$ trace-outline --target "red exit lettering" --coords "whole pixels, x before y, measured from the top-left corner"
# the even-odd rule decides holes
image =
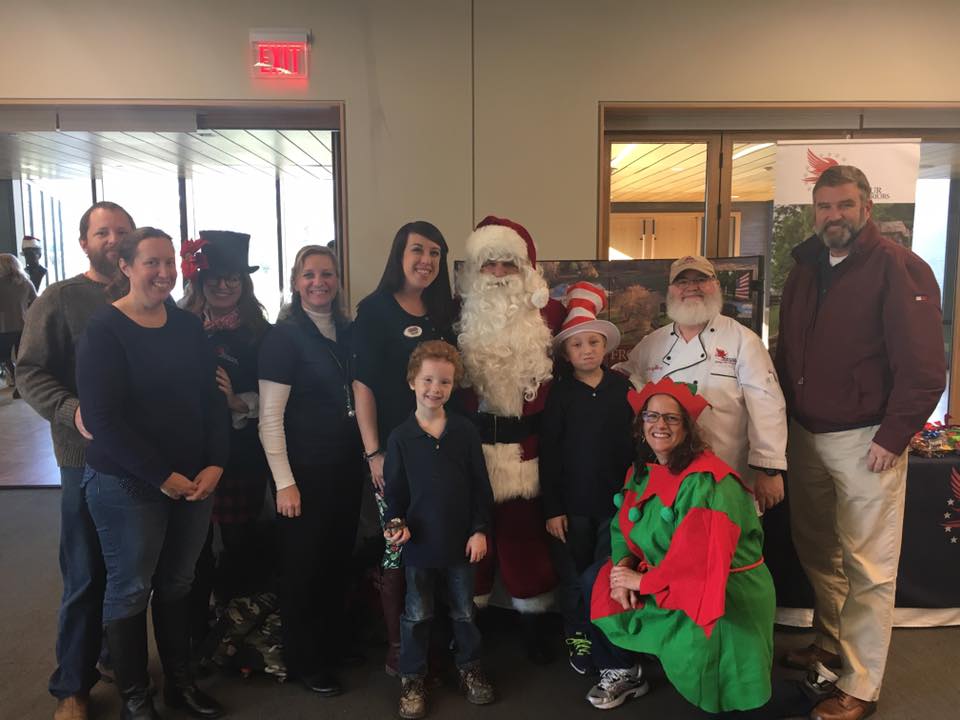
[[[306,48],[306,43],[292,43],[258,42],[255,45],[255,57],[254,70],[257,75],[262,77],[285,78],[303,78],[307,77]]]

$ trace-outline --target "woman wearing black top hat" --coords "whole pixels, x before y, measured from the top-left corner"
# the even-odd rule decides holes
[[[285,660],[289,674],[310,690],[327,697],[343,691],[335,674],[342,657],[345,604],[345,583],[359,519],[361,488],[361,445],[350,385],[348,341],[349,323],[339,301],[339,275],[335,254],[325,246],[309,245],[298,251],[291,274],[292,299],[287,312],[265,336],[259,358],[260,434],[277,490],[280,581],[280,610]]]
[[[181,307],[199,317],[217,359],[216,382],[227,401],[231,419],[230,454],[215,495],[212,522],[219,526],[224,548],[214,569],[212,546],[212,528],[198,564],[193,593],[196,602],[194,640],[199,642],[205,633],[211,589],[221,601],[258,591],[256,558],[260,552],[254,524],[262,509],[269,469],[258,436],[259,406],[257,360],[261,341],[269,327],[264,308],[255,296],[251,275],[258,267],[248,265],[249,234],[228,231],[201,231],[199,239],[187,243],[181,252],[184,258],[185,279],[188,283]]]

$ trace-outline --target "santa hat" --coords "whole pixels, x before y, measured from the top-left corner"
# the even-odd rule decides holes
[[[521,225],[511,220],[490,215],[484,218],[468,238],[466,244],[466,253],[469,260],[477,264],[491,260],[514,259],[518,261],[529,260],[532,267],[536,268],[536,249],[531,234]]]
[[[627,399],[635,414],[640,412],[648,400],[653,396],[663,394],[674,398],[686,411],[690,416],[692,421],[695,422],[703,410],[710,405],[704,397],[696,394],[696,387],[683,383],[676,383],[667,376],[655,383],[649,382],[638,392],[633,390],[628,392]]]
[[[566,318],[553,341],[557,346],[573,335],[584,332],[595,332],[605,336],[607,351],[619,347],[621,336],[619,329],[612,322],[597,319],[597,315],[607,307],[607,292],[602,288],[587,282],[577,282],[567,288],[564,303],[568,311]]]

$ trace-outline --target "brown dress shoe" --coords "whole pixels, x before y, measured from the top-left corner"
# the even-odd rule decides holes
[[[873,714],[876,708],[876,702],[870,702],[856,698],[838,689],[833,696],[819,703],[810,714],[810,720],[861,720]]]
[[[840,656],[822,649],[814,644],[810,644],[806,647],[790,650],[781,658],[781,664],[789,668],[804,670],[811,668],[815,663],[820,662],[829,669],[839,669],[842,665]]]
[[[88,720],[87,699],[81,696],[72,696],[59,701],[54,714],[54,720]]]

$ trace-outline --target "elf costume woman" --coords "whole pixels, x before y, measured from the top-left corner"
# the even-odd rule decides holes
[[[628,472],[625,487],[613,500],[618,509],[611,526],[612,558],[597,569],[591,601],[594,658],[601,670],[601,680],[586,697],[595,707],[610,708],[648,691],[634,653],[648,653],[658,656],[668,679],[685,699],[709,713],[760,708],[770,699],[775,601],[774,585],[762,557],[763,535],[750,492],[731,469],[702,445],[694,424],[707,402],[685,385],[666,378],[630,395],[642,450],[649,449],[656,462],[639,463]]]

